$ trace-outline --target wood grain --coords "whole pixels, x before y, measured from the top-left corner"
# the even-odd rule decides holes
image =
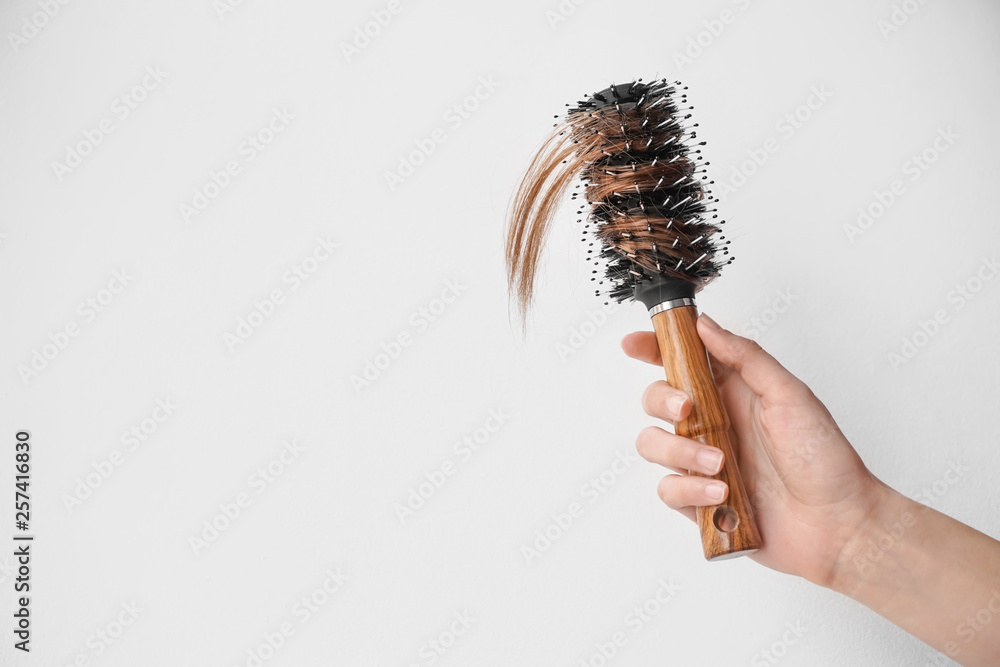
[[[730,439],[730,421],[717,389],[705,349],[696,329],[697,311],[696,306],[683,306],[655,314],[652,319],[668,383],[672,386],[685,392],[692,398],[693,406],[688,418],[676,424],[675,433],[723,450],[724,456],[724,468],[713,478],[725,481],[729,488],[729,494],[724,504],[717,507],[697,507],[697,515],[705,557],[709,560],[721,560],[754,552],[761,547],[761,539],[739,471],[733,445]],[[735,528],[729,531],[718,528],[717,521],[726,527],[727,517],[729,522],[737,520]]]

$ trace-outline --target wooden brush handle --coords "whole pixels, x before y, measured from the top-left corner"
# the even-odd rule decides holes
[[[730,490],[724,505],[696,508],[705,557],[709,561],[731,558],[753,552],[761,547],[761,537],[737,465],[735,453],[729,435],[730,421],[718,393],[705,349],[696,329],[697,309],[694,305],[672,308],[651,316],[668,382],[674,387],[687,393],[692,399],[692,409],[687,419],[677,423],[675,429],[677,434],[720,449],[724,454],[724,466],[714,478],[725,482]]]

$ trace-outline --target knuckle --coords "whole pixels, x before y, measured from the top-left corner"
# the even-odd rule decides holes
[[[785,400],[791,403],[807,403],[813,401],[818,401],[817,397],[805,383],[789,373],[786,377],[775,383],[775,388]]]
[[[801,395],[804,400],[814,401],[819,402],[819,399],[810,387],[804,382],[798,378],[794,378],[796,389]]]
[[[669,420],[671,416],[669,409],[667,407],[669,399],[675,391],[666,381],[660,380],[648,386],[643,395],[643,407],[646,413],[652,416]]]
[[[660,387],[658,383],[653,383],[646,388],[642,397],[642,405],[646,413],[652,415],[656,408],[656,397],[660,390]]]
[[[741,349],[739,351],[745,359],[760,356],[762,353],[766,355],[767,354],[763,349],[759,343],[751,339],[745,339],[737,344]]]
[[[675,465],[688,470],[694,469],[697,465],[696,458],[697,451],[701,445],[690,441],[686,439],[681,438],[676,441],[674,458],[676,459]]]

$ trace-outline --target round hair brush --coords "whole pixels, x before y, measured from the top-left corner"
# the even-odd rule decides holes
[[[568,188],[579,175],[590,214],[586,215],[588,252],[597,266],[594,272],[598,290],[620,302],[631,298],[644,304],[651,317],[669,384],[692,397],[690,416],[675,425],[675,433],[718,448],[724,453],[724,466],[716,476],[730,487],[725,504],[696,509],[706,559],[717,560],[752,553],[761,547],[761,539],[737,465],[728,416],[716,388],[707,354],[696,330],[697,310],[694,295],[732,261],[723,235],[705,183],[694,125],[688,127],[689,107],[682,86],[662,80],[638,82],[614,85],[573,106],[533,160],[514,198],[506,242],[508,281],[523,316],[530,306],[539,259],[549,225]]]

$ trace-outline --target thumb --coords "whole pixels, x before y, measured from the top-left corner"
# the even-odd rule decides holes
[[[717,360],[735,370],[755,393],[767,400],[780,402],[800,397],[805,385],[755,342],[724,329],[707,315],[701,313],[697,322],[698,332],[708,352]]]

